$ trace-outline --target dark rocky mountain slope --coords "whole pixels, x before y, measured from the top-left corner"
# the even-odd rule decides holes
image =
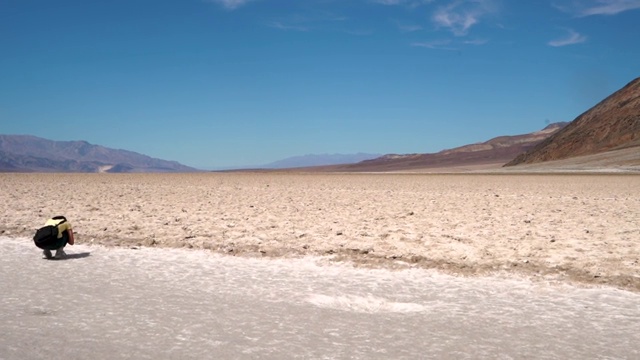
[[[528,151],[519,155],[504,166],[511,166],[522,164],[530,164],[579,157],[617,150],[636,147],[640,153],[640,77],[628,84],[579,116],[563,129]]]

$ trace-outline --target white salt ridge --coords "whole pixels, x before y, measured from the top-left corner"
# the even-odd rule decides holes
[[[405,303],[393,302],[383,298],[371,296],[331,296],[316,294],[308,298],[309,303],[324,308],[373,314],[376,313],[408,313],[425,311],[428,308],[420,304],[412,303]]]
[[[317,359],[384,359],[453,358],[552,359],[565,358],[640,359],[640,294],[609,288],[581,288],[565,285],[534,283],[525,280],[490,278],[459,278],[417,269],[395,271],[352,268],[345,264],[330,264],[323,258],[287,259],[250,259],[215,255],[207,252],[176,249],[131,249],[78,245],[67,248],[71,258],[64,261],[41,261],[39,252],[29,240],[0,237],[3,253],[0,263],[0,359],[84,359],[88,358],[183,359],[221,358],[246,359],[312,358]]]

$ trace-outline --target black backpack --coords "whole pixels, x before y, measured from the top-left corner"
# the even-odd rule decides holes
[[[51,219],[58,220],[62,220],[56,225],[47,225],[37,230],[33,238],[35,245],[39,248],[44,249],[50,247],[58,242],[58,237],[59,231],[58,226],[68,220],[63,216],[56,216]]]

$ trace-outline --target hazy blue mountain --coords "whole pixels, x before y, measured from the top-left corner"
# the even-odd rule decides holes
[[[92,144],[85,141],[55,141],[28,135],[0,135],[0,171],[27,172],[113,172],[117,173],[142,172],[192,172],[198,170],[173,161],[168,161],[154,158],[131,151],[114,149]]]
[[[333,165],[357,163],[361,161],[373,159],[381,156],[381,154],[376,154],[358,153],[356,154],[309,154],[301,156],[296,156],[287,158],[262,166],[262,168],[274,169],[278,169],[315,166]]]

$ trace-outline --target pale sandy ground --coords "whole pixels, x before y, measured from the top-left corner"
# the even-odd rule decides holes
[[[640,292],[640,175],[514,175],[352,174],[206,173],[200,174],[2,174],[0,235],[12,237],[29,237],[49,216],[65,214],[74,226],[79,243],[132,247],[147,246],[201,248],[231,255],[255,257],[285,257],[305,255],[328,255],[337,260],[347,260],[363,266],[402,268],[411,266],[438,269],[449,274],[480,275],[503,272],[529,276],[533,279],[568,281],[586,285],[602,284]]]

